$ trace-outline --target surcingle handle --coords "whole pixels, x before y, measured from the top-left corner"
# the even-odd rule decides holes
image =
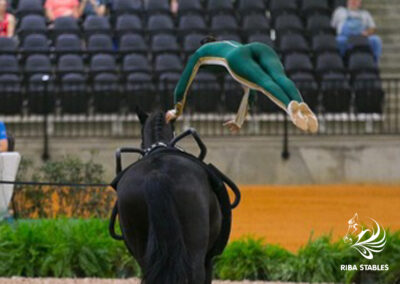
[[[142,156],[144,156],[145,152],[141,149],[137,148],[125,147],[117,149],[117,150],[115,154],[116,162],[116,174],[118,175],[122,170],[122,153],[137,153],[141,155]]]
[[[207,149],[205,145],[200,138],[196,130],[192,128],[189,128],[189,129],[172,139],[169,144],[170,147],[175,147],[175,146],[177,143],[178,142],[184,138],[190,135],[192,135],[198,146],[200,150],[200,153],[198,157],[202,162],[206,156],[207,152]]]

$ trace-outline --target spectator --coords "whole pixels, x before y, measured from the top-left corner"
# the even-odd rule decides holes
[[[347,0],[347,8],[343,7],[339,7],[334,11],[331,24],[337,30],[337,40],[340,52],[343,57],[348,49],[351,48],[348,41],[351,36],[360,36],[360,35],[368,37],[368,39],[376,61],[378,61],[382,51],[382,42],[379,36],[375,35],[376,25],[371,15],[368,11],[360,9],[362,0]]]
[[[0,152],[4,152],[8,151],[8,139],[6,133],[6,129],[4,124],[1,120],[0,123]]]
[[[178,13],[179,5],[178,0],[171,0],[170,5],[170,9],[172,14],[176,15]]]
[[[106,9],[107,1],[105,0],[82,0],[80,6],[79,11],[80,9],[79,14],[84,17],[86,17],[90,15],[94,15],[103,16],[106,14]]]
[[[12,14],[8,13],[7,14],[7,10],[8,4],[6,0],[0,0],[0,36],[3,37],[12,37],[14,36],[15,26],[15,18]]]
[[[79,16],[79,1],[77,0],[46,0],[45,4],[45,8],[46,14],[49,20],[53,21],[57,18],[67,16],[78,18]]]

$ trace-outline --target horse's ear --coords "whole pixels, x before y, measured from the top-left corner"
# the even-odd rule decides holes
[[[148,117],[148,114],[143,111],[140,107],[136,106],[136,113],[138,117],[141,124],[144,125]]]

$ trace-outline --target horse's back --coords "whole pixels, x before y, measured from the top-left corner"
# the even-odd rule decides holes
[[[182,230],[186,245],[189,250],[204,254],[211,248],[219,232],[221,223],[221,215],[216,197],[212,190],[207,172],[202,166],[187,158],[172,154],[162,154],[146,158],[129,168],[118,183],[118,197],[120,217],[126,235],[131,235],[131,239],[140,240],[133,243],[128,247],[137,245],[143,247],[149,230],[148,223],[149,216],[148,212],[149,196],[155,199],[164,197],[164,192],[158,191],[151,187],[145,186],[158,180],[168,186],[162,189],[167,191],[172,197],[176,211]],[[143,249],[130,248],[138,259],[144,253]],[[152,191],[160,196],[151,195]]]

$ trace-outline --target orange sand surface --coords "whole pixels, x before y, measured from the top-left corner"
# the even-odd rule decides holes
[[[241,186],[242,194],[241,204],[234,210],[231,241],[246,235],[250,235],[264,238],[266,242],[280,245],[292,251],[296,250],[307,242],[312,231],[314,231],[314,237],[332,232],[335,241],[347,233],[347,222],[354,214],[358,212],[360,223],[370,225],[370,218],[374,219],[382,226],[396,230],[400,230],[400,185],[324,185],[286,186]]]

